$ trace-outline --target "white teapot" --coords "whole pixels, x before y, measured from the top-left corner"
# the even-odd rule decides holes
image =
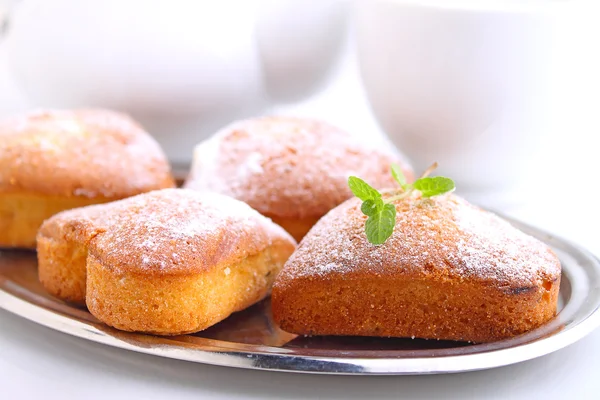
[[[0,43],[0,69],[5,68],[29,107],[104,107],[128,112],[159,140],[172,160],[180,162],[190,161],[192,146],[221,126],[233,120],[264,112],[272,105],[299,100],[315,92],[322,84],[339,51],[345,32],[345,2],[340,0],[314,1],[290,0],[281,1],[105,0],[25,0],[18,3],[11,13],[6,36]]]

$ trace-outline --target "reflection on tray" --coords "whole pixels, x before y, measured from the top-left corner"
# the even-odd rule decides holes
[[[393,350],[418,350],[427,348],[430,349],[440,349],[462,347],[471,345],[470,343],[464,342],[400,338],[363,337],[331,336],[326,336],[304,337],[299,336],[295,339],[287,343],[284,347],[288,348],[323,349],[354,350],[374,350],[378,351]]]
[[[296,335],[285,332],[275,325],[272,319],[270,299],[267,299],[245,310],[234,314],[223,321],[203,331],[190,336],[194,337],[212,339],[239,343],[254,344],[278,347],[282,346],[294,339]]]

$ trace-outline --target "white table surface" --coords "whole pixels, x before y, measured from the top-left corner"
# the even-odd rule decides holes
[[[484,398],[495,399],[558,399],[568,396],[573,399],[600,399],[600,329],[579,342],[553,354],[531,361],[492,370],[452,375],[389,377],[355,377],[304,375],[243,370],[195,364],[149,356],[112,348],[68,336],[37,325],[0,310],[0,399],[69,398],[97,399],[142,398],[146,400],[164,398],[178,399],[195,398],[316,398],[339,399],[392,398],[423,399],[441,398],[454,399]],[[595,209],[600,187],[595,180],[597,148],[593,132],[580,136],[575,148],[562,148],[561,163],[567,166],[562,175],[554,177],[560,182],[548,188],[547,192],[526,198],[510,209],[509,213],[580,243],[600,254],[600,245],[596,241],[596,228],[600,223],[600,213]],[[344,64],[339,78],[323,93],[301,105],[286,110],[299,114],[320,116],[344,126],[371,131],[377,128],[370,115],[356,78],[354,67]],[[23,103],[20,93],[10,93],[14,88],[0,70],[0,115],[19,109]]]
[[[600,386],[600,331],[565,349],[539,359],[492,370],[451,375],[388,377],[359,377],[304,375],[243,370],[209,366],[159,358],[111,348],[58,333],[0,311],[0,398],[7,399],[61,398],[106,399],[142,398],[147,400],[164,398],[181,399],[216,398],[220,399],[249,398],[265,399],[294,398],[350,399],[385,398],[428,399],[438,398],[455,399],[485,398],[492,399],[557,399],[568,396],[573,399],[597,399]]]

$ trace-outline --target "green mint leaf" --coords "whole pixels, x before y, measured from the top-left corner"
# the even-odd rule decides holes
[[[421,178],[414,182],[413,187],[421,192],[422,196],[425,198],[427,198],[443,194],[451,191],[455,189],[455,185],[454,181],[448,178],[444,177],[424,177],[426,178]]]
[[[368,216],[372,216],[377,213],[379,213],[383,210],[384,204],[382,199],[381,198],[378,198],[374,199],[370,199],[363,202],[361,206],[361,210],[364,214]]]
[[[359,178],[351,175],[348,179],[348,185],[354,195],[363,201],[376,199],[377,198],[381,198],[381,194],[375,189],[368,184],[363,180]]]
[[[395,226],[396,216],[396,207],[392,204],[385,204],[381,211],[370,216],[367,220],[365,226],[365,231],[368,241],[375,245],[383,244],[392,234]]]
[[[391,164],[391,173],[393,177],[399,184],[402,188],[406,190],[407,183],[406,178],[404,174],[399,165],[395,164]]]

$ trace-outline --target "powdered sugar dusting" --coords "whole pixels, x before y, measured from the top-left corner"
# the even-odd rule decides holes
[[[353,136],[337,128],[320,121],[287,117],[269,117],[238,122],[223,129],[210,139],[198,145],[195,150],[191,174],[185,186],[193,189],[213,191],[242,200],[264,214],[281,217],[319,217],[352,195],[347,186],[347,177],[352,174],[360,176],[376,187],[382,188],[395,185],[388,169],[393,162],[403,165],[408,176],[413,176],[410,168],[393,149],[385,149]]]
[[[89,252],[111,268],[141,272],[171,274],[184,273],[205,269],[217,264],[248,256],[262,250],[276,241],[295,242],[284,230],[242,202],[214,193],[203,193],[182,189],[167,189],[147,193],[116,202],[66,211],[52,218],[49,223],[56,221],[87,221],[88,225],[100,231],[89,244]]]
[[[240,165],[239,172],[241,179],[245,178],[252,174],[262,174],[264,171],[262,165],[263,157],[260,153],[256,152],[251,152],[248,156],[245,161],[245,162]]]
[[[298,277],[325,276],[332,274],[372,273],[381,276],[400,274],[412,276],[432,275],[454,279],[474,279],[487,282],[501,288],[528,287],[541,284],[544,280],[554,281],[560,274],[560,264],[556,256],[546,245],[514,228],[510,224],[491,213],[482,210],[453,195],[445,195],[425,200],[410,198],[397,203],[397,221],[395,230],[391,238],[381,246],[374,246],[367,241],[364,231],[365,216],[361,214],[359,199],[351,199],[330,212],[314,226],[285,266],[278,281],[284,282]]]
[[[88,110],[56,111],[37,111],[0,121],[0,189],[16,189],[53,194],[89,197],[103,196],[109,198],[120,198],[155,189],[173,186],[168,163],[158,144],[138,125],[125,115],[105,110]]]

